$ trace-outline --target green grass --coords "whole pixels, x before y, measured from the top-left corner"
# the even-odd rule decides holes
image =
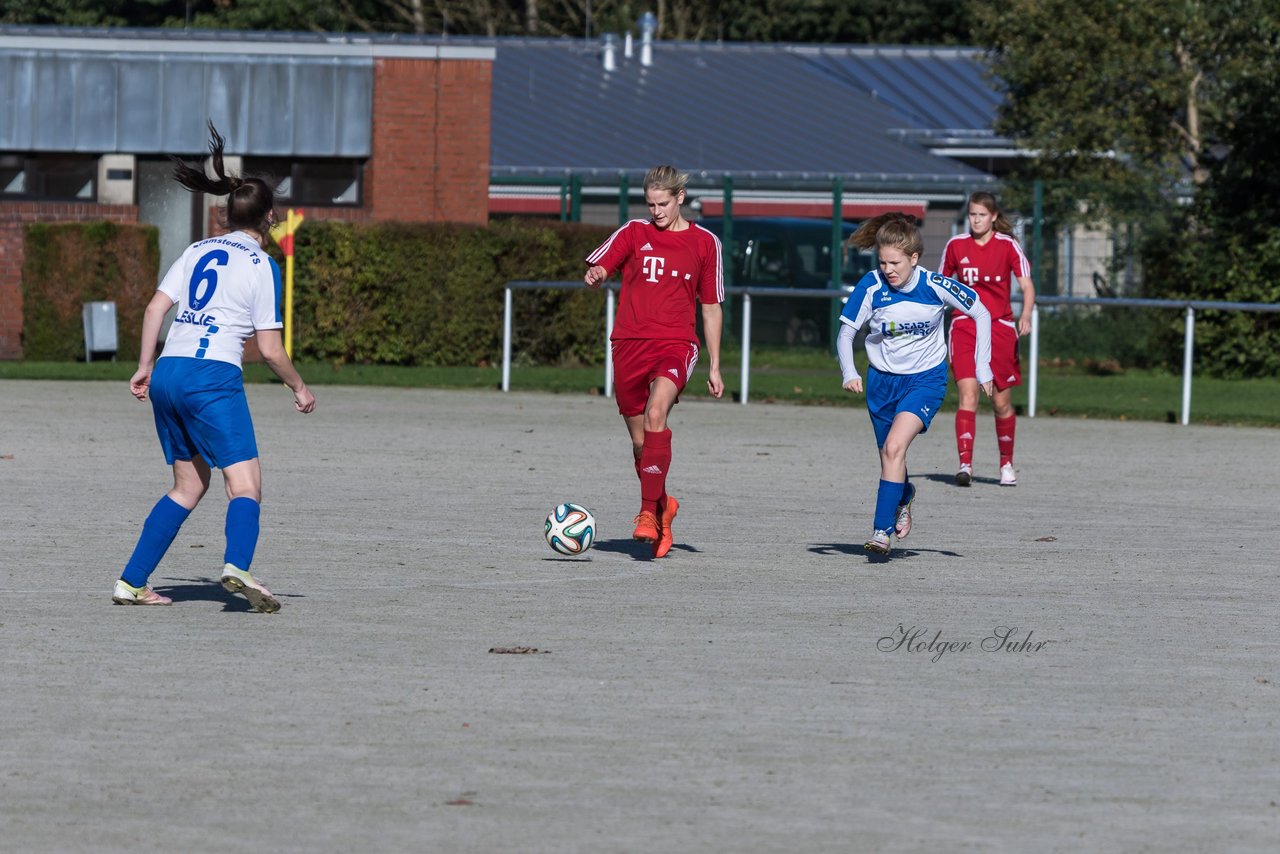
[[[1161,372],[1130,370],[1120,374],[1096,376],[1077,367],[1045,366],[1039,370],[1037,416],[1066,416],[1177,422],[1181,409],[1181,376]],[[825,352],[795,348],[753,352],[749,394],[752,403],[787,402],[815,405],[861,406],[863,397],[842,391],[835,359]],[[499,389],[501,380],[500,367],[411,367],[311,364],[302,363],[298,367],[310,385],[354,385],[459,389]],[[1192,423],[1280,426],[1280,379],[1232,381],[1198,377],[1192,382]],[[594,394],[603,393],[604,367],[541,367],[512,367],[512,390]],[[135,367],[129,363],[49,363],[0,361],[0,379],[112,380],[126,382]],[[738,350],[725,350],[722,369],[727,397],[738,399],[741,386]],[[705,358],[685,397],[705,397]],[[247,382],[275,381],[264,364],[246,366]],[[1014,391],[1014,403],[1026,412],[1027,385]],[[943,408],[955,408],[955,394],[951,387]]]

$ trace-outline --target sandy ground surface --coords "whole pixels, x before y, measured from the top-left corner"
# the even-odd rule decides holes
[[[639,496],[624,429],[610,400],[581,396],[320,387],[317,413],[297,416],[282,387],[251,386],[267,490],[255,569],[285,600],[280,615],[257,615],[218,588],[225,503],[219,477],[151,581],[176,601],[171,608],[114,607],[108,595],[151,505],[169,486],[146,407],[121,384],[0,381],[0,847],[12,851],[524,851],[545,852],[784,851],[1269,851],[1280,837],[1280,603],[1277,591],[1280,431],[1040,418],[1019,420],[1017,488],[997,487],[992,418],[981,414],[976,485],[954,488],[952,420],[943,414],[909,454],[920,489],[914,531],[888,561],[864,555],[879,467],[864,410],[695,402],[677,406],[671,491],[683,501],[673,555],[657,563],[628,538]],[[560,558],[541,540],[544,515],[565,499],[594,509],[599,543],[584,558]],[[505,646],[538,647],[540,654],[490,654]]]

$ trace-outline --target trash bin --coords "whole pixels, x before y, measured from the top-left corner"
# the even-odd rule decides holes
[[[85,362],[92,362],[95,355],[109,355],[114,362],[117,349],[117,331],[116,304],[112,301],[83,303],[83,313],[85,344]]]

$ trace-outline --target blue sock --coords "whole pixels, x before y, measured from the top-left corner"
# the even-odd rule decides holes
[[[899,501],[899,506],[909,503],[915,497],[916,487],[907,480],[903,485],[903,491]]]
[[[228,506],[225,525],[226,545],[223,562],[229,563],[241,570],[248,571],[254,555],[259,535],[260,504],[253,499],[246,497],[238,497],[231,500]]]
[[[134,587],[144,587],[191,511],[183,507],[166,495],[156,503],[145,521],[139,540],[121,576],[122,580]]]
[[[895,529],[896,511],[904,492],[904,484],[881,479],[879,483],[873,527],[877,530],[886,530],[891,532]]]

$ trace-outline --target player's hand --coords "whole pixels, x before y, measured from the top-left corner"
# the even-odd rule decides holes
[[[992,398],[994,391],[994,386],[993,381],[988,381],[979,385],[988,398]]]
[[[1031,322],[1029,317],[1024,316],[1019,319],[1017,326],[1017,330],[1019,337],[1025,337],[1030,333],[1031,327]]]
[[[314,395],[305,384],[301,389],[294,391],[294,403],[296,411],[306,414],[312,412],[316,405],[316,400]]]
[[[588,269],[584,277],[584,281],[587,287],[594,289],[599,288],[608,276],[607,272],[604,267],[597,265]]]
[[[707,383],[708,390],[714,398],[719,399],[723,396],[724,386],[720,370],[716,367],[709,370],[709,377]]]
[[[843,388],[847,391],[860,394],[863,392],[863,383],[861,377],[856,377],[843,384]]]
[[[151,368],[139,368],[132,377],[130,381],[130,392],[139,400],[146,400],[152,372]]]

